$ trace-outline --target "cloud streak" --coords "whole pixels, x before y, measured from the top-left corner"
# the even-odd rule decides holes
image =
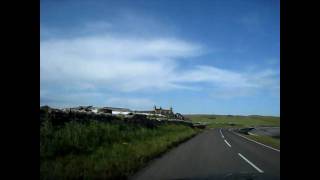
[[[186,69],[183,65],[184,61],[194,61],[193,58],[201,56],[205,54],[206,50],[205,46],[194,42],[186,41],[180,38],[164,37],[155,35],[152,37],[117,35],[113,33],[102,33],[98,34],[68,38],[64,38],[58,37],[41,40],[40,47],[40,67],[41,97],[41,102],[51,102],[57,99],[65,99],[64,102],[68,101],[77,103],[82,102],[94,102],[89,100],[91,97],[95,99],[106,96],[99,94],[102,88],[109,92],[119,92],[128,93],[158,91],[189,90],[204,90],[209,91],[217,97],[226,97],[249,96],[262,89],[272,89],[278,86],[277,72],[269,70],[265,70],[257,72],[238,72],[215,67],[211,65],[199,65]],[[134,107],[140,107],[139,104],[152,104],[154,100],[143,98],[124,99],[120,97],[111,97],[104,102],[107,103],[125,105],[120,101],[130,104]],[[104,27],[104,26],[113,27],[113,25],[108,23],[99,22],[98,25]],[[76,98],[77,92],[79,97],[86,97],[81,100]],[[57,95],[61,91],[64,95]]]

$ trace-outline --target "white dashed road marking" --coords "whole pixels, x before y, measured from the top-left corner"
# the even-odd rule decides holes
[[[222,137],[223,139],[224,137],[222,133],[220,128],[220,133]]]
[[[225,140],[224,140],[226,144],[230,147],[232,146]]]
[[[255,165],[242,155],[243,154],[238,153],[238,155],[253,167],[258,171],[258,172],[263,173],[263,171]]]

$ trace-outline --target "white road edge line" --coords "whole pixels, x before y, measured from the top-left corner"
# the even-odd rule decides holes
[[[257,134],[252,133],[248,132],[249,135],[258,136]]]
[[[232,146],[225,140],[224,140],[226,144],[230,147]]]
[[[253,167],[258,171],[258,172],[263,173],[263,171],[255,165],[242,155],[243,154],[238,153],[238,155]]]
[[[223,139],[224,137],[221,131],[221,127],[220,129],[220,133],[222,137]]]
[[[258,144],[266,147],[276,151],[280,152],[280,150],[274,148],[267,145],[261,143],[248,138],[237,133],[232,132],[235,134],[248,140],[254,142]]]

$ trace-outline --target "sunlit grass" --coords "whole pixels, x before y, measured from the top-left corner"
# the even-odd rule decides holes
[[[189,127],[181,125],[163,125],[153,129],[131,125],[120,125],[97,122],[92,122],[85,124],[71,122],[62,127],[54,127],[47,123],[40,128],[40,175],[41,179],[121,179],[127,177],[145,165],[151,159],[159,155],[179,143],[195,135],[199,130],[193,129]]]

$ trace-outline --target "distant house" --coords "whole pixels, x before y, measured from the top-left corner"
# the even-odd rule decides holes
[[[135,114],[139,114],[148,115],[155,115],[155,112],[153,111],[134,111]]]
[[[79,107],[67,108],[63,108],[62,111],[67,112],[85,112],[89,113],[93,112],[94,113],[98,113],[98,109],[97,107],[89,106],[77,106]]]
[[[167,116],[173,116],[174,115],[172,107],[169,108],[171,109],[163,109],[162,107],[158,108],[155,106],[154,105],[154,110],[155,114],[159,114]]]
[[[140,114],[150,116],[166,117],[164,115],[160,114],[156,114],[154,110],[150,110],[152,111],[134,111],[135,114]]]
[[[98,112],[109,113],[117,115],[118,114],[128,115],[128,114],[133,112],[129,109],[123,108],[107,107],[103,107],[102,109],[101,107],[98,111]]]
[[[97,113],[98,113],[98,108],[92,108],[92,112]]]
[[[112,110],[109,108],[100,108],[99,110],[98,108],[98,113],[103,113],[112,114]]]

